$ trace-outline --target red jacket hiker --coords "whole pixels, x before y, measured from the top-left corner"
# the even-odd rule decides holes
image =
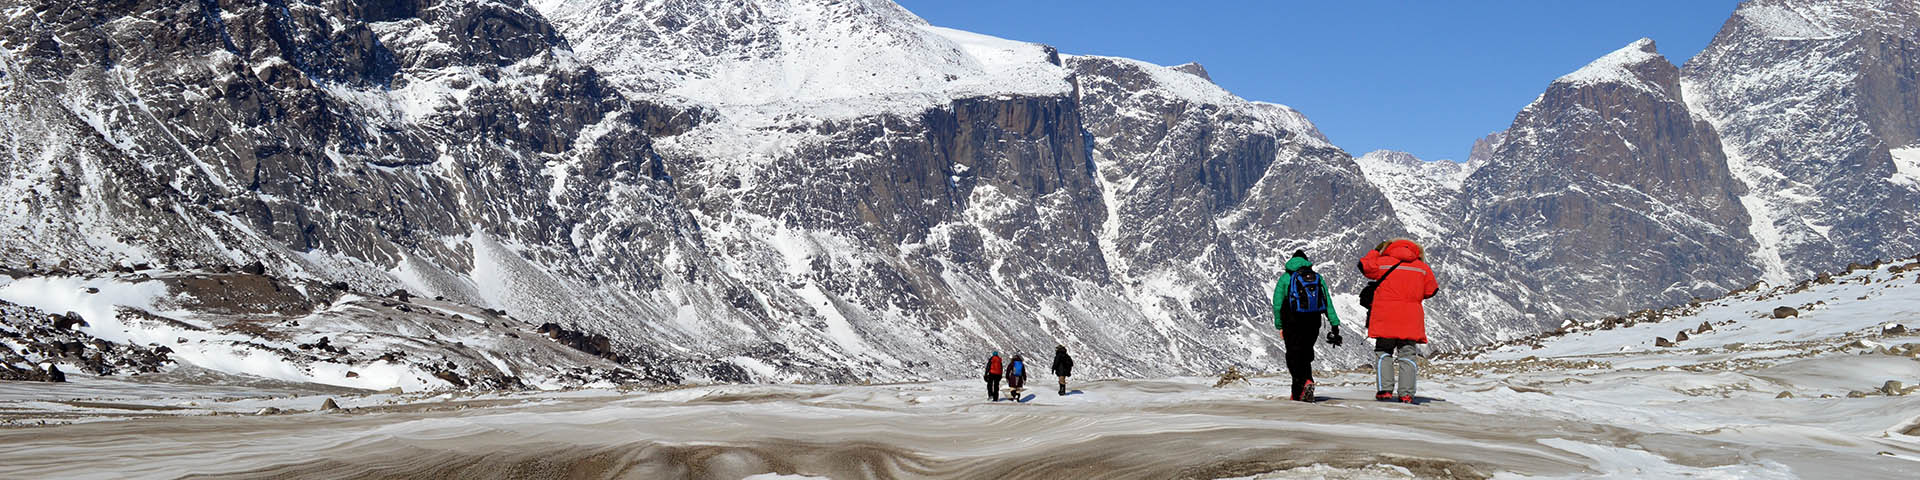
[[[986,370],[986,374],[997,376],[1002,374],[1002,369],[1003,369],[1001,357],[997,353],[990,357]]]
[[[1400,239],[1391,242],[1382,250],[1370,251],[1359,262],[1359,267],[1365,278],[1378,281],[1385,274],[1388,278],[1374,291],[1374,302],[1368,315],[1368,337],[1373,338],[1401,339],[1427,343],[1423,302],[1436,294],[1438,286],[1432,268],[1422,260],[1423,252],[1422,247],[1410,240]]]

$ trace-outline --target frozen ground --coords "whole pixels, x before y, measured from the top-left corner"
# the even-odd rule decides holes
[[[1073,394],[1057,397],[1044,377],[1023,401],[990,403],[975,381],[865,386],[728,385],[659,390],[596,389],[518,393],[365,393],[293,383],[201,379],[177,372],[130,381],[74,375],[72,384],[0,383],[0,445],[0,478],[361,478],[760,478],[822,477],[1105,478],[1507,478],[1511,477],[1908,478],[1920,465],[1920,395],[1908,395],[1920,380],[1920,335],[1883,330],[1889,324],[1920,325],[1920,270],[1895,272],[1883,267],[1835,277],[1830,282],[1761,289],[1641,318],[1632,326],[1576,326],[1571,333],[1430,363],[1419,406],[1372,402],[1369,372],[1324,372],[1321,404],[1285,401],[1286,380],[1268,376],[1215,389],[1215,378],[1115,379],[1075,382]],[[1670,340],[1683,327],[1692,337],[1669,347],[1653,347],[1656,335]],[[1792,318],[1770,318],[1775,306],[1808,307]],[[326,398],[336,399],[342,411],[314,412]]]

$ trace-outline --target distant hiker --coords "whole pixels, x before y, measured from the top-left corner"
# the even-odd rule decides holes
[[[1338,328],[1340,324],[1337,313],[1330,302],[1331,296],[1323,278],[1312,269],[1312,264],[1303,250],[1296,250],[1284,266],[1285,270],[1276,284],[1272,299],[1274,323],[1284,342],[1287,367],[1292,378],[1291,400],[1314,402],[1312,366],[1315,354],[1313,348],[1319,334],[1322,315],[1332,327],[1327,337],[1328,343],[1338,347],[1342,342]]]
[[[1057,345],[1051,368],[1051,372],[1058,378],[1059,386],[1059,395],[1063,396],[1067,394],[1066,386],[1073,367],[1073,360],[1069,355],[1064,345]]]
[[[999,384],[1002,377],[1003,368],[1001,356],[999,352],[995,351],[988,361],[984,377],[987,384],[987,388],[990,400],[995,401],[999,401]]]
[[[1026,365],[1022,355],[1017,354],[1012,357],[1011,361],[1007,367],[1007,378],[1008,384],[1014,396],[1014,400],[1018,402],[1020,392],[1024,385],[1026,378]]]
[[[1437,294],[1437,280],[1430,266],[1423,261],[1423,247],[1408,239],[1397,239],[1381,244],[1364,256],[1357,264],[1365,278],[1373,280],[1362,292],[1362,302],[1369,309],[1367,328],[1369,337],[1376,340],[1377,400],[1413,403],[1418,369],[1419,344],[1427,343],[1423,301]]]

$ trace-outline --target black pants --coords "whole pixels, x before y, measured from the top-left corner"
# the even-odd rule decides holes
[[[1314,346],[1320,334],[1322,321],[1322,314],[1297,314],[1290,312],[1285,312],[1282,317],[1282,321],[1287,368],[1292,379],[1292,396],[1297,398],[1307,383],[1313,380],[1312,364],[1315,357]]]
[[[1001,375],[993,374],[988,374],[984,376],[987,385],[990,400],[997,401],[999,398],[999,384],[1001,379]]]

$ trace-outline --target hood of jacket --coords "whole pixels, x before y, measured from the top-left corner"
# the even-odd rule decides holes
[[[1286,272],[1295,272],[1302,268],[1314,266],[1312,262],[1306,258],[1302,257],[1292,257],[1285,263],[1284,267]]]
[[[1404,262],[1409,262],[1423,258],[1423,250],[1421,246],[1411,240],[1405,239],[1399,239],[1390,242],[1382,253]]]

